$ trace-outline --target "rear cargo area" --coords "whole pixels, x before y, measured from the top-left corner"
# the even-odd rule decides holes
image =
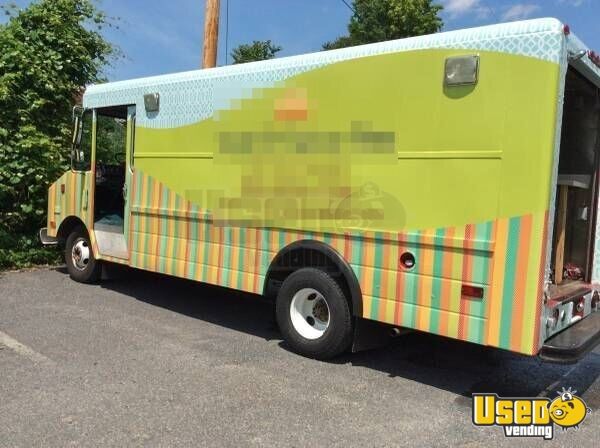
[[[600,90],[574,69],[569,67],[566,81],[558,180],[555,210],[554,238],[552,252],[552,280],[551,297],[558,298],[571,294],[582,286],[591,282],[597,211],[600,156]]]

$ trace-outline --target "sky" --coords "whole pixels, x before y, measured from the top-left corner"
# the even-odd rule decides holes
[[[106,38],[119,47],[124,56],[106,70],[106,76],[113,81],[197,69],[201,60],[205,0],[97,0],[98,5],[110,16],[117,17],[117,27],[105,31]],[[283,48],[278,57],[319,51],[323,43],[346,33],[347,24],[352,13],[342,0],[221,0],[221,11],[218,66],[231,62],[231,57],[227,55],[235,46],[255,40],[271,40]],[[556,17],[569,24],[574,32],[591,48],[600,51],[600,0],[435,0],[443,6],[444,30],[452,30],[502,22],[542,17]],[[25,6],[30,0],[15,0],[19,6]],[[0,0],[1,5],[9,0]]]

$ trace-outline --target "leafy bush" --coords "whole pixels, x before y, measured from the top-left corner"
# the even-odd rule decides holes
[[[265,41],[254,41],[250,44],[242,44],[232,50],[231,55],[234,64],[239,64],[243,63],[273,59],[278,52],[282,50],[282,47],[272,44],[271,40],[267,40]]]
[[[10,20],[4,25],[0,25],[0,268],[56,261],[58,253],[40,247],[37,237],[37,231],[46,221],[47,187],[67,169],[71,134],[71,109],[87,84],[103,81],[102,70],[116,52],[114,47],[104,39],[100,32],[103,26],[111,26],[110,19],[97,9],[92,0],[40,0],[30,4],[26,9],[18,10],[15,5],[0,6]]]
[[[339,37],[332,42],[328,42],[323,45],[323,49],[328,50],[363,44],[435,33],[441,30],[443,26],[443,21],[440,16],[443,6],[433,0],[353,0],[352,7],[353,13],[348,26],[348,35]]]

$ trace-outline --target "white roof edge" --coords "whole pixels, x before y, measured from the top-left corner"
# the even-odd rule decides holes
[[[438,33],[339,49],[316,52],[236,65],[223,66],[207,69],[201,69],[113,82],[91,85],[86,88],[86,94],[96,94],[127,89],[144,85],[150,86],[165,83],[202,78],[214,78],[228,75],[234,76],[250,72],[258,72],[263,68],[268,70],[283,66],[295,65],[295,63],[302,62],[306,65],[310,65],[313,59],[319,59],[323,56],[338,56],[340,60],[348,59],[350,54],[362,49],[367,50],[375,47],[393,44],[398,42],[423,41],[439,40],[441,48],[443,41],[452,40],[459,41],[463,38],[472,40],[474,34],[489,38],[518,36],[528,34],[551,32],[563,32],[564,23],[558,19],[551,17],[490,25],[450,31],[445,31]]]

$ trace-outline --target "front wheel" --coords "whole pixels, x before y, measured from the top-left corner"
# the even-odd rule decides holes
[[[327,359],[337,356],[348,349],[352,341],[352,318],[348,301],[338,283],[326,272],[312,268],[303,268],[291,274],[283,283],[277,297],[276,306],[276,315],[278,324],[286,342],[290,345],[293,350],[302,355],[318,359]]]
[[[66,240],[65,251],[65,261],[70,277],[77,282],[88,283],[93,283],[99,279],[101,267],[99,261],[95,259],[88,234],[84,227],[79,226],[72,231]]]

